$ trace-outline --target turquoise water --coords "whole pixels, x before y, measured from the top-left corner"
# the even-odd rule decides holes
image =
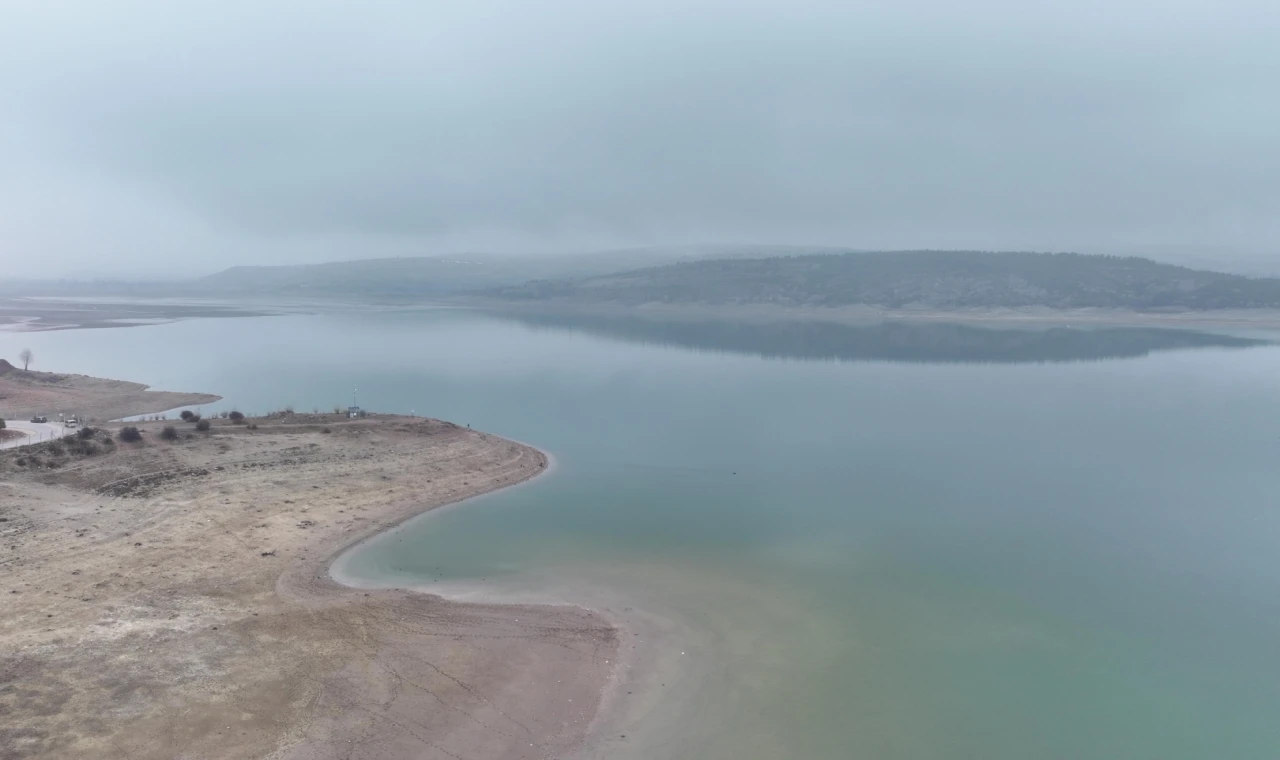
[[[614,616],[667,620],[672,625],[656,668],[671,699],[621,707],[642,721],[632,741],[608,746],[609,757],[950,759],[1273,758],[1280,747],[1280,596],[1280,467],[1280,349],[1211,336],[1160,331],[1002,331],[948,327],[870,329],[501,318],[443,311],[195,321],[148,327],[18,335],[0,332],[0,356],[31,346],[40,367],[139,380],[170,389],[216,391],[241,410],[346,406],[354,384],[364,407],[447,418],[537,445],[556,456],[557,470],[533,483],[424,518],[347,558],[348,573],[392,583],[473,583],[620,600]]]

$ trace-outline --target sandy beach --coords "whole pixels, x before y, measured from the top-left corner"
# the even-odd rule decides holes
[[[352,589],[330,579],[329,564],[346,548],[418,513],[526,480],[545,470],[546,456],[528,446],[432,419],[376,416],[360,419],[292,414],[253,420],[258,429],[217,419],[207,434],[179,422],[176,442],[161,439],[164,422],[144,423],[142,443],[107,443],[105,430],[87,441],[92,453],[52,452],[48,443],[0,454],[0,586],[9,612],[0,623],[0,758],[558,758],[580,747],[611,677],[619,646],[617,630],[602,617],[575,606],[466,604],[408,590]]]

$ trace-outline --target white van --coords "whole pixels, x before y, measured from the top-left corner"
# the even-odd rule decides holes
[[[64,422],[64,426],[68,428],[74,428],[78,426],[77,419],[73,417],[68,419]]]

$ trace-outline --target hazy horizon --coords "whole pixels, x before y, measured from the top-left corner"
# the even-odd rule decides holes
[[[196,265],[208,264],[209,268],[186,270],[132,270],[80,268],[73,272],[24,275],[0,273],[0,282],[14,286],[64,283],[95,284],[165,284],[195,281],[246,268],[281,268],[368,263],[418,259],[480,264],[500,269],[514,267],[517,273],[521,263],[539,261],[559,265],[548,278],[574,280],[600,272],[624,272],[704,259],[759,258],[816,254],[867,253],[910,253],[928,250],[964,254],[963,249],[889,249],[881,250],[834,246],[807,246],[784,243],[768,244],[709,244],[618,248],[599,250],[535,252],[471,251],[335,258],[320,257],[314,260],[298,261],[239,262],[220,264],[201,259]],[[1258,278],[1280,278],[1280,262],[1269,257],[1236,250],[1139,247],[1135,248],[1071,251],[1017,251],[991,250],[986,253],[1076,254],[1139,257],[1201,271],[1223,272]],[[609,265],[596,268],[585,266],[587,261],[609,260]],[[525,278],[516,277],[512,282],[524,282]],[[531,279],[547,279],[541,273]]]
[[[434,9],[402,0],[359,4],[224,2],[52,4],[15,0],[0,23],[0,205],[0,275],[23,278],[196,276],[244,264],[289,264],[420,255],[569,253],[654,246],[769,243],[875,249],[989,249],[1122,253],[1249,273],[1270,273],[1280,220],[1279,93],[1270,72],[1280,67],[1280,9],[1259,0],[1086,2],[1056,9],[990,0],[960,7],[935,0],[856,6],[831,0],[653,3],[624,8],[571,0],[530,5],[492,0]]]

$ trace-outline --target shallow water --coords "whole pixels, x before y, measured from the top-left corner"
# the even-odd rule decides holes
[[[203,320],[156,326],[0,336],[0,356],[31,346],[40,367],[140,380],[168,389],[218,392],[244,411],[346,407],[354,385],[367,408],[443,417],[535,444],[556,456],[557,470],[533,483],[424,518],[348,557],[343,571],[381,583],[488,587],[618,605],[609,612],[648,634],[665,624],[663,659],[654,667],[662,700],[638,692],[618,707],[647,721],[607,746],[608,757],[951,759],[1273,757],[1280,742],[1279,552],[1280,348],[1168,331],[995,331],[971,327],[881,329],[529,319],[523,322],[454,311]]]

